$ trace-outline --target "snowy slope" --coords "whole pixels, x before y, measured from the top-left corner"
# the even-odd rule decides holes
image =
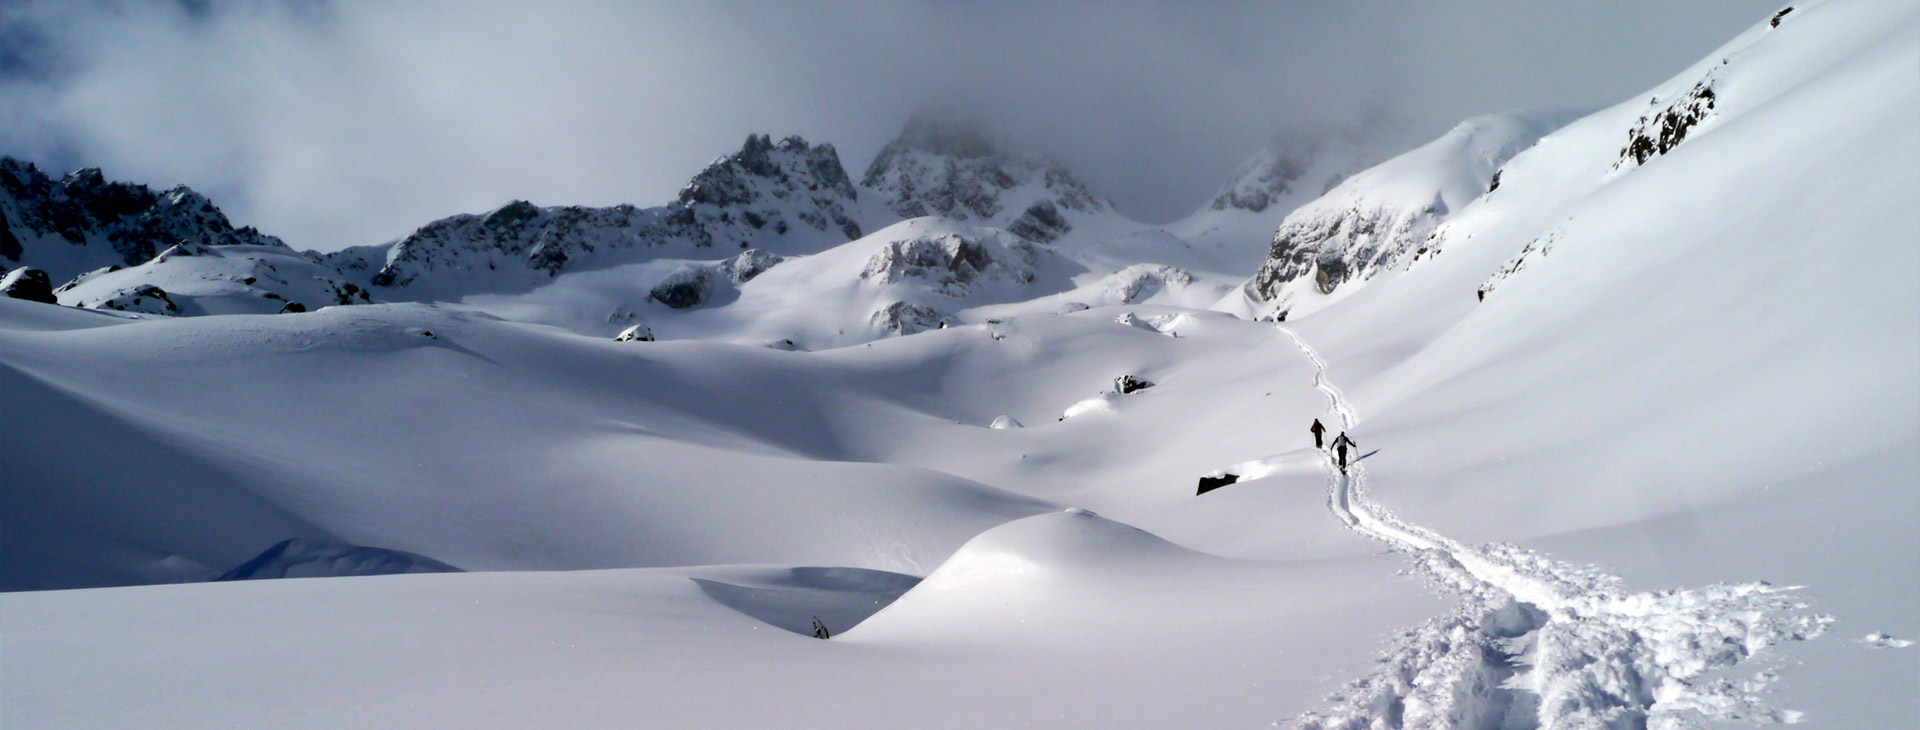
[[[1298,324],[1300,336],[1322,352],[1363,417],[1355,435],[1380,453],[1367,461],[1377,497],[1411,519],[1463,540],[1523,540],[1579,563],[1597,563],[1643,587],[1760,579],[1808,587],[1808,601],[1837,617],[1839,638],[1805,645],[1781,702],[1830,727],[1883,727],[1909,721],[1915,709],[1896,676],[1913,676],[1914,656],[1886,657],[1853,639],[1884,630],[1899,636],[1920,632],[1910,607],[1920,601],[1920,576],[1913,568],[1920,455],[1920,286],[1910,233],[1919,229],[1920,143],[1908,122],[1920,111],[1920,83],[1912,73],[1920,13],[1901,3],[1839,2],[1795,9],[1775,27],[1763,22],[1653,91],[1551,133],[1503,167],[1501,188],[1458,212],[1433,235],[1439,254],[1405,272],[1380,273],[1367,287]],[[1699,88],[1713,89],[1712,111],[1665,152],[1639,162],[1630,151],[1668,106],[1693,104]]]
[[[1267,259],[1245,289],[1246,302],[1238,303],[1252,313],[1268,317],[1300,316],[1325,305],[1324,297],[1349,280],[1364,280],[1379,270],[1405,265],[1416,257],[1439,250],[1428,239],[1436,226],[1497,184],[1498,167],[1545,134],[1579,115],[1563,110],[1507,112],[1466,120],[1438,139],[1350,177],[1322,196],[1290,211],[1272,235]]]
[[[0,383],[13,408],[0,423],[7,589],[208,579],[291,537],[385,547],[480,572],[0,593],[9,680],[0,689],[7,727],[402,726],[1043,727],[1694,728],[1781,721],[1836,728],[1903,727],[1914,718],[1920,595],[1920,381],[1919,134],[1920,10],[1903,3],[1842,0],[1777,15],[1648,93],[1561,126],[1497,164],[1470,126],[1436,168],[1399,200],[1447,205],[1418,261],[1387,265],[1277,326],[1164,298],[1130,305],[1093,295],[1134,289],[1108,272],[1160,270],[1137,251],[1205,259],[1118,219],[1087,218],[1027,260],[1005,230],[929,217],[735,277],[732,256],[681,256],[554,277],[551,303],[378,304],[272,317],[134,318],[0,298]],[[477,313],[601,312],[614,300],[564,300],[592,287],[677,301],[690,266],[714,276],[707,300],[680,310],[656,299],[639,321],[726,341],[616,341]],[[888,297],[954,306],[951,326],[802,353],[763,347],[754,338],[847,327]],[[1304,433],[1315,417],[1360,443],[1345,471]],[[1195,497],[1199,477],[1229,473],[1239,481]],[[801,633],[828,620],[829,642]]]
[[[368,303],[367,291],[347,280],[336,270],[321,263],[319,256],[282,247],[229,245],[216,247],[184,242],[168,248],[150,260],[137,266],[89,272],[59,288],[55,294],[61,304],[96,309],[108,309],[153,314],[191,316],[210,314],[273,314],[285,311],[305,311],[325,306]]]

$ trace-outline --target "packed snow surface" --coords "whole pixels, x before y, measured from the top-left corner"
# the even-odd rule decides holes
[[[1088,206],[1045,244],[1012,230],[1043,193],[1075,190],[1037,166],[1016,186],[993,186],[996,159],[965,138],[924,138],[895,161],[931,169],[936,151],[981,161],[947,189],[889,187],[888,204],[979,205],[991,215],[929,216],[827,234],[837,245],[803,249],[668,247],[667,255],[459,290],[453,302],[334,305],[274,316],[217,308],[258,294],[190,277],[230,275],[273,252],[255,246],[149,263],[207,316],[84,310],[0,297],[0,589],[0,725],[10,728],[397,727],[883,727],[1704,728],[1775,722],[1837,728],[1908,727],[1918,712],[1920,593],[1920,253],[1920,133],[1920,9],[1908,3],[1837,0],[1767,19],[1650,91],[1497,151],[1498,188],[1448,198],[1418,257],[1380,268],[1278,324],[1248,319],[1225,251]],[[1349,180],[1352,194],[1396,199],[1406,178],[1387,166]],[[207,582],[247,566],[290,577],[459,567],[463,572]],[[1358,443],[1344,468],[1306,432],[1314,418]],[[990,187],[1036,197],[979,200]],[[1196,496],[1202,477],[1237,480]]]

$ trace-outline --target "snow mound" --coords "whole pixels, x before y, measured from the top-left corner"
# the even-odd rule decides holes
[[[429,573],[461,572],[458,568],[418,554],[382,548],[349,545],[332,541],[308,538],[292,538],[276,544],[252,559],[216,577],[214,581],[227,581],[292,578],[358,576]]]
[[[1170,575],[1199,575],[1218,567],[1219,559],[1183,548],[1138,528],[1115,522],[1083,509],[1072,509],[1028,517],[990,529],[968,541],[913,589],[843,638],[866,643],[950,639],[976,633],[1015,632],[1059,620],[1068,620],[1077,608],[1130,580],[1153,580]]]
[[[886,571],[853,568],[799,567],[791,568],[690,568],[690,578],[708,597],[743,614],[793,633],[812,636],[816,619],[835,635],[850,629],[887,606],[920,582],[919,577]]]
[[[138,266],[90,272],[59,288],[55,294],[63,304],[88,308],[189,316],[224,314],[273,314],[285,311],[306,311],[328,306],[370,303],[368,292],[321,262],[318,256],[281,247],[229,245],[224,247],[182,242]]]

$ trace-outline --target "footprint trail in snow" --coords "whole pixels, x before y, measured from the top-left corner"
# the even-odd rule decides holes
[[[1800,714],[1767,706],[1762,696],[1777,676],[1763,656],[1744,671],[1727,671],[1747,663],[1769,645],[1817,637],[1833,619],[1807,613],[1790,589],[1756,583],[1630,594],[1618,590],[1618,579],[1594,569],[1561,563],[1511,545],[1468,546],[1400,519],[1368,499],[1365,465],[1355,461],[1343,475],[1330,454],[1323,454],[1331,512],[1348,527],[1410,557],[1419,575],[1463,598],[1456,610],[1398,634],[1374,671],[1329,697],[1330,707],[1303,715],[1291,725],[1298,730],[1455,729],[1623,730],[1632,728],[1681,729],[1723,721],[1798,722]],[[1345,431],[1357,426],[1359,414],[1329,377],[1326,361],[1291,329],[1280,327],[1315,366],[1314,382]]]

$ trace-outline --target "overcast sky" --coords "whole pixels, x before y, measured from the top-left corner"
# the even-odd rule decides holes
[[[0,0],[0,151],[57,169],[100,165],[111,177],[163,186],[183,182],[211,195],[238,223],[257,225],[299,247],[326,249],[383,241],[445,214],[487,210],[518,197],[545,204],[663,204],[699,168],[755,131],[834,142],[855,178],[911,112],[928,105],[967,108],[1022,145],[1064,162],[1135,217],[1158,221],[1180,217],[1207,198],[1239,162],[1277,131],[1345,123],[1369,115],[1404,119],[1431,136],[1467,116],[1519,107],[1608,105],[1662,81],[1771,12],[1779,1],[1642,3],[1246,3],[704,2],[700,3],[423,1],[417,2]]]

